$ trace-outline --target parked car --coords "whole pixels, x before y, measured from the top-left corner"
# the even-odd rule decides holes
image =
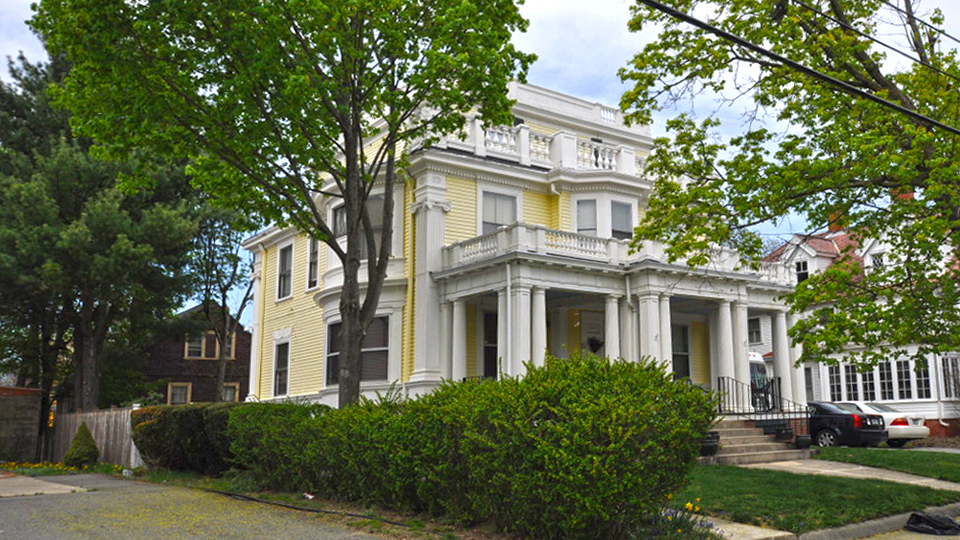
[[[883,417],[888,434],[887,445],[896,448],[904,446],[909,441],[929,437],[930,429],[925,424],[925,418],[921,415],[905,413],[887,405],[879,403],[854,401],[837,403],[840,408],[857,413],[878,414]]]
[[[887,433],[882,415],[856,413],[840,408],[835,403],[823,402],[808,402],[808,409],[810,414],[809,427],[814,443],[822,447],[843,445],[850,446],[876,446],[887,440]]]

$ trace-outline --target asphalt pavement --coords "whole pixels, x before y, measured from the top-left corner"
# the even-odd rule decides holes
[[[316,514],[236,499],[215,493],[89,474],[26,479],[32,482],[16,481],[24,477],[0,477],[0,540],[244,540],[248,539],[309,540],[381,540],[383,539],[330,525],[319,520]],[[28,484],[28,493],[15,494]]]

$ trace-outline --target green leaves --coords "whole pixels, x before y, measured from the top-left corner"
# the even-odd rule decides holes
[[[873,102],[850,95],[756,53],[644,7],[634,7],[631,28],[662,24],[660,36],[637,54],[620,76],[636,84],[621,100],[633,120],[648,121],[652,113],[693,98],[714,97],[719,103],[746,102],[749,112],[744,122],[720,122],[723,112],[699,121],[682,115],[666,124],[673,140],[660,140],[647,165],[656,183],[650,206],[637,231],[637,240],[654,239],[669,242],[668,256],[702,266],[717,246],[737,247],[747,262],[757,261],[764,253],[753,227],[798,214],[813,231],[838,220],[865,242],[879,240],[891,265],[882,271],[864,273],[862,265],[843,264],[803,284],[789,299],[795,311],[815,310],[818,315],[800,324],[792,335],[804,345],[805,359],[821,359],[859,345],[877,351],[849,356],[849,360],[873,362],[887,349],[902,349],[913,343],[924,343],[917,354],[953,350],[960,344],[960,326],[955,325],[955,247],[960,239],[960,177],[955,158],[958,137]],[[823,16],[795,2],[780,3],[774,0],[718,0],[697,3],[678,0],[668,3],[680,10],[712,21],[716,26],[862,90],[945,123],[956,125],[960,99],[954,79],[915,63],[896,71],[895,63],[886,61],[887,51],[857,32],[893,43],[892,31],[913,35],[909,25],[895,27],[890,10],[880,1],[809,2]],[[955,53],[942,52],[930,36],[919,36],[910,52],[949,74],[960,76]]]

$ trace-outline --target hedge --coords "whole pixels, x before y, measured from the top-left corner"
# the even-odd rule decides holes
[[[666,495],[682,488],[698,454],[701,440],[714,418],[715,402],[710,394],[685,382],[677,382],[656,362],[632,363],[576,354],[570,359],[547,358],[543,367],[529,366],[525,378],[447,383],[426,396],[412,400],[367,401],[343,410],[328,410],[317,405],[259,404],[231,410],[227,431],[235,463],[248,469],[268,487],[292,491],[309,490],[335,497],[394,508],[448,516],[460,522],[493,521],[499,528],[539,539],[629,538],[643,518],[656,512]]]
[[[230,410],[242,407],[243,403],[206,403],[175,406],[153,406],[136,410],[131,412],[132,437],[145,463],[151,466],[175,470],[193,470],[204,474],[216,475],[227,469],[231,463],[230,444],[225,434]]]

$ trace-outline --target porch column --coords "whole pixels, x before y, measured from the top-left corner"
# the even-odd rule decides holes
[[[497,341],[497,354],[498,374],[511,375],[509,360],[508,321],[508,306],[509,304],[506,287],[497,291],[498,296]]]
[[[543,366],[546,352],[547,342],[547,331],[545,289],[541,287],[533,287],[532,290],[531,339],[531,350],[532,362],[537,366]]]
[[[452,371],[452,315],[451,302],[447,301],[443,301],[440,305],[440,340],[438,353],[440,366],[441,378],[450,380]]]
[[[793,368],[793,393],[794,401],[802,405],[806,405],[806,394],[805,373],[803,365],[796,365],[802,354],[802,347],[797,345],[790,347],[790,363]],[[797,321],[797,315],[788,315],[787,323],[790,329]],[[867,373],[863,376],[872,376],[872,373]]]
[[[619,298],[614,295],[607,295],[605,307],[605,324],[604,328],[605,334],[605,350],[607,358],[616,359],[621,358],[620,341],[619,302]]]
[[[782,398],[793,401],[793,387],[792,366],[790,365],[789,350],[789,342],[787,332],[786,311],[778,311],[772,315],[774,366],[775,376],[780,379],[780,389]]]
[[[467,322],[465,301],[462,299],[453,300],[452,319],[452,354],[451,379],[455,381],[463,380],[467,376],[466,367],[466,330]]]
[[[261,243],[257,245],[258,252],[254,252],[253,271],[250,278],[253,283],[252,290],[254,301],[251,321],[252,331],[248,391],[245,401],[258,401],[261,394],[261,370],[260,363],[262,348],[262,334],[261,319],[264,306],[264,293],[262,289],[262,270],[265,251]]]
[[[748,344],[748,309],[746,303],[737,300],[733,305],[734,345],[735,376],[737,381],[741,383],[749,383],[750,376],[749,371]]]
[[[635,336],[633,310],[630,302],[630,298],[626,297],[620,300],[620,325],[621,347],[621,356],[628,361],[635,362],[637,361],[634,344]]]
[[[659,361],[659,345],[658,336],[660,328],[659,315],[659,301],[657,293],[638,294],[637,300],[638,304],[639,325],[640,343],[640,353],[641,357],[649,357]],[[672,365],[667,364],[668,371],[672,371]]]
[[[442,268],[441,254],[444,241],[445,214],[451,207],[446,198],[446,184],[444,175],[428,173],[417,178],[417,186],[415,190],[416,201],[409,210],[415,216],[416,244],[415,286],[417,292],[415,300],[414,353],[414,368],[410,378],[411,382],[422,381],[439,381],[441,376],[440,357],[436,350],[440,342],[440,301],[439,286],[430,274]]]
[[[719,377],[735,378],[734,351],[734,340],[731,316],[731,302],[727,300],[721,300],[718,309],[718,325],[717,332]]]
[[[514,285],[512,289],[512,307],[513,311],[512,326],[512,338],[513,344],[511,350],[512,375],[521,376],[526,372],[525,362],[531,361],[531,290],[530,286]]]
[[[672,350],[672,336],[670,304],[670,296],[666,294],[660,294],[659,299],[659,316],[660,328],[659,332],[660,342],[660,361],[672,366],[673,351]]]

